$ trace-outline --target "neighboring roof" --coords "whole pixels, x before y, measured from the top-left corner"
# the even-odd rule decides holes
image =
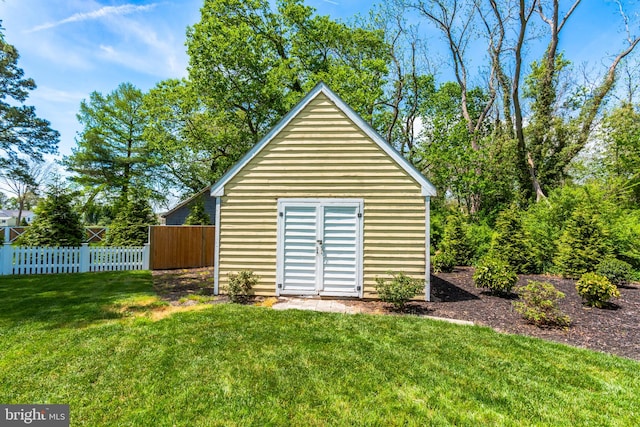
[[[0,217],[9,218],[13,218],[13,217],[17,218],[18,216],[19,211],[17,210],[10,210],[0,209]],[[23,218],[34,215],[33,214],[33,212],[28,210],[23,210],[21,216]]]
[[[436,188],[404,157],[388,143],[365,121],[325,84],[321,82],[317,85],[258,143],[215,184],[211,185],[211,196],[218,197],[224,195],[224,185],[228,182],[243,168],[273,139],[317,96],[321,93],[325,95],[367,135],[403,169],[422,186],[422,196],[436,196]]]
[[[211,188],[211,184],[201,190],[197,193],[181,202],[173,208],[170,210],[164,213],[160,214],[160,218],[165,218],[184,206],[192,202],[192,201],[206,192]]]

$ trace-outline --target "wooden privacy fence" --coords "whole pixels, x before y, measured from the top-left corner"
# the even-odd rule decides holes
[[[152,270],[207,267],[214,266],[214,252],[215,226],[151,226],[149,231],[150,255],[150,266]]]
[[[108,271],[149,270],[149,244],[142,247],[89,247],[86,243],[79,247],[16,247],[9,244],[0,245],[0,275],[12,275],[89,272]]]

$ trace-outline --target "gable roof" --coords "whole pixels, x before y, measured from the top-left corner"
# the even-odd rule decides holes
[[[208,189],[209,191],[211,187],[210,185],[204,188],[197,193],[190,197],[184,200],[178,204],[173,208],[170,210],[159,215],[161,218],[165,218],[186,205],[190,203],[198,197],[205,193]]]
[[[436,196],[436,189],[411,163],[386,141],[364,120],[335,93],[325,84],[321,82],[317,85],[263,138],[217,182],[211,186],[211,195],[215,197],[224,196],[224,186],[241,170],[272,140],[315,98],[320,94],[324,94],[329,99],[388,155],[409,175],[422,186],[422,196]]]

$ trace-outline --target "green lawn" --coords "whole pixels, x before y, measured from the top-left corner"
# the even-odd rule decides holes
[[[332,314],[229,305],[197,306],[191,311],[177,312],[159,302],[151,291],[151,275],[144,272],[19,277],[0,277],[0,403],[69,403],[72,425],[103,426],[313,425],[640,425],[640,363],[629,360],[524,337],[498,334],[487,328],[461,326],[411,317]]]

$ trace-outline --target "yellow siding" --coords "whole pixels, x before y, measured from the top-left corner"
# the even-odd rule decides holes
[[[255,290],[258,295],[275,295],[277,228],[277,199],[282,198],[360,198],[364,200],[363,268],[365,297],[375,297],[375,276],[385,276],[388,271],[402,271],[421,280],[425,278],[425,202],[419,185],[325,96],[321,93],[313,100],[255,157],[225,185],[221,203],[219,276],[221,286],[226,286],[228,273],[246,269],[254,271],[261,279]]]

